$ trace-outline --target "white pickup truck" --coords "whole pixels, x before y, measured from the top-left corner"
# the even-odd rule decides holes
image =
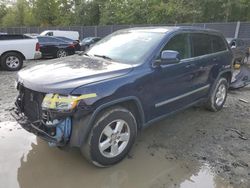
[[[0,35],[0,65],[3,69],[11,71],[16,71],[21,69],[23,64],[23,61],[26,60],[37,59],[41,58],[40,46],[37,39],[33,38],[23,35]]]

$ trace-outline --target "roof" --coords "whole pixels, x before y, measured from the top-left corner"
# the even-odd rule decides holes
[[[154,27],[138,27],[126,29],[124,30],[132,31],[151,32],[164,33],[168,33],[174,31],[182,30],[185,31],[195,31],[210,32],[214,32],[218,33],[219,31],[214,30],[201,27],[187,26],[156,26]]]

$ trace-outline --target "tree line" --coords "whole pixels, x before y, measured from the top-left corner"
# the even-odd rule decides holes
[[[245,21],[250,21],[250,0],[168,0],[16,0],[15,2],[8,0],[0,0],[0,27],[25,26],[61,26],[84,25],[102,25],[125,24],[162,24],[185,23],[210,22],[222,22]]]

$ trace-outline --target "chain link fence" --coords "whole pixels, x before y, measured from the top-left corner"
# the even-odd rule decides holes
[[[78,31],[81,39],[88,37],[96,36],[97,37],[103,37],[113,32],[118,30],[123,29],[134,27],[157,26],[193,26],[205,28],[213,29],[221,31],[224,35],[225,37],[232,38],[240,38],[245,39],[245,40],[250,42],[250,22],[232,22],[230,23],[204,23],[182,24],[176,24],[154,25],[118,25],[96,26],[81,26],[59,27],[16,27],[0,28],[0,32],[4,33],[15,34],[36,33],[40,33],[46,30],[67,30]]]

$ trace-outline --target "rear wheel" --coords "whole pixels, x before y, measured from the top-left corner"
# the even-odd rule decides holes
[[[56,56],[57,54],[57,58],[67,57],[65,56],[67,56],[67,52],[63,49],[60,49],[58,50]]]
[[[120,107],[115,107],[117,108],[112,108],[108,110],[103,113],[98,117],[94,126],[90,134],[87,143],[82,144],[81,150],[84,156],[95,165],[100,167],[104,167],[112,165],[117,163],[123,159],[126,156],[133,144],[136,136],[137,126],[136,121],[134,116],[131,112],[124,108]]]
[[[225,103],[227,96],[228,89],[229,85],[227,79],[223,77],[221,77],[216,83],[212,90],[206,105],[207,109],[214,112],[218,111],[222,109]]]
[[[20,54],[19,54],[15,52],[11,52],[4,54],[2,57],[1,65],[3,68],[4,69],[10,71],[17,71],[21,69],[23,64],[23,59]]]

